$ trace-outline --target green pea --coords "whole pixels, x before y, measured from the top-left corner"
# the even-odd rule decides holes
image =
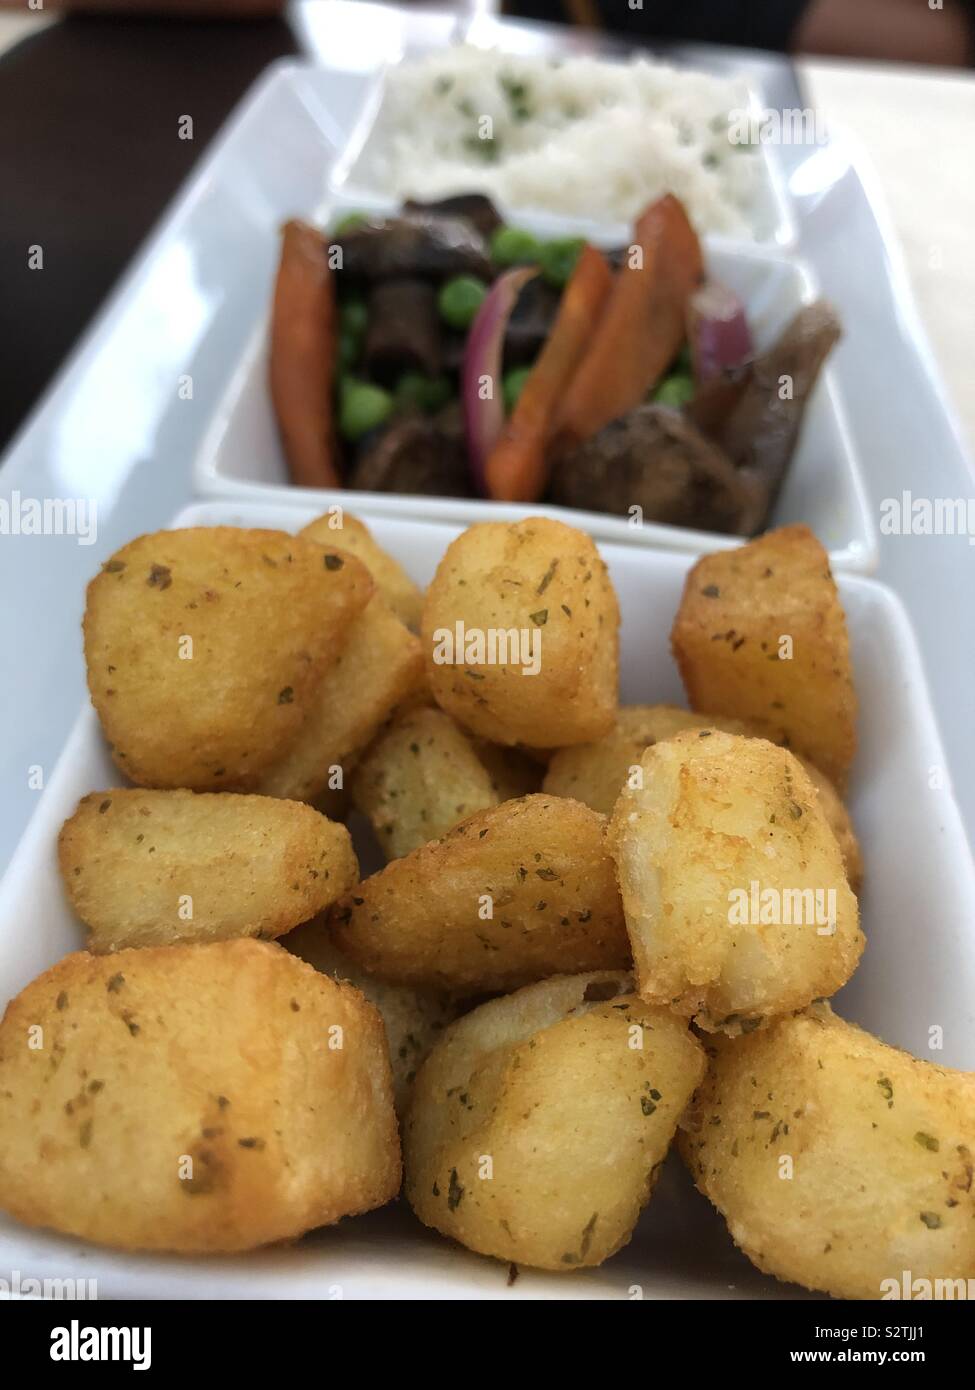
[[[513,369],[504,375],[502,386],[503,401],[506,413],[510,414],[514,409],[532,369],[530,365]]]
[[[539,262],[544,278],[553,285],[559,288],[563,288],[571,276],[577,261],[585,245],[584,238],[561,238],[542,243],[539,252]]]
[[[390,393],[372,384],[353,377],[347,377],[342,380],[340,391],[339,430],[345,439],[354,442],[384,423],[392,413],[394,401]]]
[[[357,298],[350,298],[342,302],[340,308],[340,321],[341,329],[357,340],[361,340],[365,333],[368,320],[368,311],[364,301]]]
[[[449,381],[444,377],[429,377],[417,372],[408,372],[403,375],[396,384],[394,394],[395,408],[400,411],[414,409],[430,414],[434,413],[450,400],[452,393]]]
[[[368,218],[366,214],[358,211],[350,211],[340,216],[332,228],[332,235],[341,236],[367,224]]]
[[[691,400],[695,392],[694,382],[688,374],[680,372],[675,372],[662,380],[654,392],[652,398],[653,402],[679,410]]]
[[[492,259],[496,265],[505,267],[514,265],[535,263],[538,259],[541,247],[538,239],[528,232],[514,227],[500,226],[492,235],[490,248]]]
[[[470,275],[461,275],[448,280],[441,288],[438,295],[438,308],[441,316],[448,325],[461,331],[469,328],[487,294],[487,286],[480,278]]]

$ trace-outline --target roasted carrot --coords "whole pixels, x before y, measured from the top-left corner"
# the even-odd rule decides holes
[[[571,382],[558,422],[558,436],[577,442],[592,436],[604,425],[639,405],[678,351],[686,335],[685,309],[689,296],[704,276],[700,244],[681,203],[669,193],[651,205],[636,222],[634,243],[629,248],[591,344]]]
[[[498,500],[531,501],[539,499],[546,485],[546,449],[558,407],[592,337],[610,293],[614,276],[604,256],[591,246],[585,246],[564,291],[554,325],[526,381],[512,414],[486,462],[486,476],[489,495]]]
[[[333,381],[336,367],[338,331],[335,289],[325,238],[313,227],[296,219],[285,223],[273,301],[270,349],[270,392],[290,476],[299,485],[314,487],[340,487],[333,423]]]

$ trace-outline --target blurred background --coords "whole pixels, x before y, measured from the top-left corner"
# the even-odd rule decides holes
[[[0,0],[0,166],[5,171],[4,215],[0,224],[0,364],[6,389],[0,396],[0,449],[8,443],[165,207],[241,96],[265,67],[287,54],[326,58],[335,36],[327,0],[86,0],[60,6],[53,0]],[[806,99],[861,144],[879,179],[935,355],[970,446],[975,445],[975,404],[968,392],[972,346],[968,309],[975,287],[969,244],[975,212],[971,151],[975,138],[975,0],[680,0],[559,0],[508,0],[507,4],[469,3],[434,8],[493,12],[572,27],[583,43],[587,33],[611,34],[648,47],[682,40],[767,49],[794,63]],[[31,277],[24,249],[37,242],[45,246],[45,275]],[[194,139],[172,138],[179,113],[193,113]]]

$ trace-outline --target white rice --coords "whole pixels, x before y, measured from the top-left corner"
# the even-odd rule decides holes
[[[393,196],[429,198],[476,188],[493,195],[509,208],[543,211],[606,222],[628,222],[649,203],[668,191],[682,199],[697,230],[751,238],[756,235],[756,201],[761,177],[758,147],[735,145],[728,139],[731,114],[747,109],[748,95],[742,84],[640,58],[620,64],[585,57],[551,61],[457,45],[390,69],[380,113],[357,173]]]

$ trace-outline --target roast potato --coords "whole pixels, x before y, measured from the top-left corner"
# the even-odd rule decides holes
[[[99,952],[185,941],[209,941],[241,936],[277,937],[324,909],[358,882],[358,867],[348,831],[303,804],[252,795],[116,789],[85,796],[59,835],[59,863],[64,884],[76,913],[90,929],[90,949]]]
[[[439,705],[477,735],[501,745],[526,744],[546,748],[591,741],[612,729],[617,703],[619,606],[605,565],[591,539],[579,530],[540,516],[516,524],[487,523],[471,526],[449,545],[425,598],[421,627],[429,683]]]
[[[230,1253],[281,1240],[383,1204],[397,1194],[400,1178],[399,1146],[384,1031],[378,1012],[351,986],[337,984],[273,943],[239,940],[123,951],[109,956],[71,954],[30,984],[8,1007],[0,1025],[0,1208],[22,1222],[127,1250]]]
[[[253,789],[261,773],[292,744],[355,620],[374,587],[367,570],[356,558],[277,531],[217,527],[158,532],[140,537],[115,553],[88,587],[84,634],[89,689],[116,763],[131,780],[145,786],[218,790]]]
[[[855,750],[856,703],[846,622],[825,550],[806,526],[794,525],[770,532],[743,547],[703,557],[689,572],[672,633],[672,647],[692,707],[699,712],[748,720],[765,737],[809,758],[843,792]]]
[[[319,688],[302,728],[284,756],[264,774],[257,789],[269,795],[298,800],[316,800],[327,789],[342,789],[360,753],[403,698],[407,696],[422,678],[423,663],[418,639],[401,623],[380,593],[375,593],[358,619],[346,643]]]
[[[412,631],[418,631],[424,594],[397,561],[377,543],[365,523],[340,506],[336,505],[299,531],[299,535],[317,542],[329,549],[337,548],[353,554],[365,565],[379,590],[397,617]]]
[[[331,911],[330,921],[337,943],[352,959],[378,978],[460,992],[508,990],[557,972],[627,967],[630,957],[613,865],[605,846],[604,819],[577,802],[537,794],[479,812],[436,841],[420,847],[364,881]]]
[[[556,751],[549,764],[542,788],[547,793],[578,799],[602,814],[610,815],[623,786],[631,774],[637,775],[644,748],[687,729],[713,728],[729,733],[755,735],[756,728],[741,720],[698,714],[668,705],[619,707],[615,730],[599,741]],[[830,780],[806,759],[799,759],[819,793],[821,807],[840,845],[850,886],[858,893],[862,876],[861,852],[849,814]]]
[[[648,746],[688,729],[712,727],[735,733],[749,733],[748,725],[736,720],[711,719],[670,705],[640,706],[620,706],[614,730],[596,742],[557,750],[550,760],[543,784],[543,791],[551,794],[576,798],[602,814],[610,815],[628,777],[640,764],[643,752]]]
[[[489,772],[479,759],[471,739],[440,709],[416,708],[396,717],[371,745],[357,767],[351,784],[354,804],[369,819],[387,858],[397,858],[441,835],[474,812],[500,803]]]
[[[703,1050],[679,1018],[638,998],[625,974],[560,975],[485,1004],[449,1027],[419,1071],[404,1132],[405,1191],[420,1220],[476,1251],[499,1259],[563,1272],[600,1264],[628,1241],[641,1209],[648,1200],[679,1119],[705,1068]]]
[[[975,1076],[912,1058],[836,1016],[821,1003],[798,1016],[780,1019],[769,1029],[738,1040],[712,1039],[710,1069],[686,1122],[680,1149],[699,1188],[724,1215],[736,1243],[762,1271],[846,1299],[880,1299],[902,1289],[904,1277],[934,1282],[975,1279]]]
[[[283,943],[291,951],[318,970],[337,980],[350,982],[379,1010],[385,1026],[397,1112],[401,1114],[405,1111],[418,1067],[448,1024],[458,1015],[458,1005],[448,996],[439,992],[383,982],[370,975],[343,953],[335,943],[324,920],[320,918],[303,925],[290,933]]]
[[[646,749],[641,762],[642,786],[628,786],[620,796],[609,828],[609,845],[617,866],[640,992],[653,1003],[666,1004],[706,1029],[746,1030],[836,991],[852,974],[863,948],[856,899],[847,883],[840,848],[824,816],[815,788],[793,754],[770,743],[706,729],[688,731]]]

